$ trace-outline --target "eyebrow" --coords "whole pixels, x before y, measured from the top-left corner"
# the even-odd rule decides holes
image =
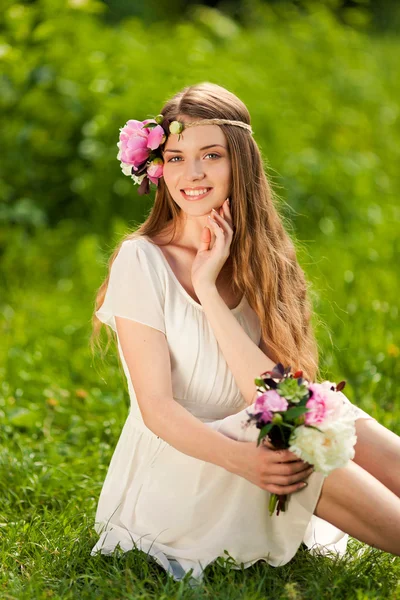
[[[203,150],[218,146],[223,148],[226,149],[226,146],[224,146],[220,144],[212,144],[203,147],[199,149],[202,150]],[[177,149],[168,149],[163,152],[165,153],[169,152],[182,153],[182,151]]]

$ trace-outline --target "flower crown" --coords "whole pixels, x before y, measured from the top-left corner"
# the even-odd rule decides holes
[[[215,124],[227,124],[239,126],[253,133],[251,126],[241,121],[225,119],[203,119],[193,122],[171,121],[160,114],[153,119],[147,119],[143,121],[133,120],[128,120],[124,127],[120,128],[119,142],[117,144],[119,151],[117,156],[123,173],[131,177],[134,183],[139,185],[138,191],[139,195],[148,194],[150,190],[150,181],[156,185],[163,174],[163,160],[161,152],[161,148],[170,133],[180,135],[185,128],[198,125]]]

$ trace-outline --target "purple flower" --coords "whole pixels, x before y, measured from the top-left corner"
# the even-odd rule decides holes
[[[274,390],[269,390],[264,393],[260,395],[257,399],[255,403],[255,413],[262,413],[262,420],[266,422],[271,422],[274,412],[285,411],[288,407],[288,403],[286,399],[281,396]]]

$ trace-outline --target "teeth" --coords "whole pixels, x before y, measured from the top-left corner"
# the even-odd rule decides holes
[[[184,193],[189,196],[199,196],[204,194],[209,191],[207,188],[203,188],[205,189],[197,190],[184,190]]]

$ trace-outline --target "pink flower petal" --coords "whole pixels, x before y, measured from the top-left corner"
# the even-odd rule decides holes
[[[149,177],[158,178],[162,176],[163,174],[163,164],[157,164],[151,163],[147,169],[147,172]]]
[[[128,149],[121,154],[122,158],[122,162],[135,165],[136,167],[146,161],[149,155],[149,150],[146,148],[137,148],[135,149]]]
[[[157,125],[157,126],[150,130],[150,131],[147,142],[147,146],[153,150],[159,147],[160,144],[162,139],[165,134],[164,129],[159,125]]]

